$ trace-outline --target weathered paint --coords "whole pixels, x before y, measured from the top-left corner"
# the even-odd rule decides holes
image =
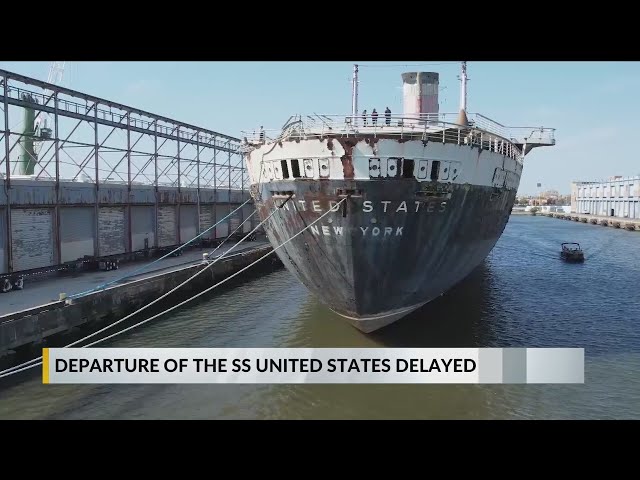
[[[100,188],[98,192],[99,203],[104,205],[127,204],[129,201],[129,194],[128,189],[126,185],[100,185]]]
[[[217,203],[228,203],[229,201],[230,196],[229,194],[229,190],[224,189],[222,188],[216,192],[216,198]]]
[[[158,247],[177,245],[177,237],[176,206],[172,205],[163,205],[158,208]]]
[[[200,201],[201,205],[204,204],[211,204],[215,203],[216,199],[215,198],[215,190],[211,188],[201,188],[200,193]]]
[[[196,236],[197,204],[189,202],[197,200],[197,189],[187,188],[179,195],[176,187],[159,187],[160,192],[157,196],[154,186],[133,184],[130,190],[124,185],[105,183],[98,190],[93,183],[81,181],[61,181],[59,185],[59,211],[78,208],[89,208],[93,213],[92,219],[86,218],[82,221],[86,236],[81,239],[69,240],[78,233],[73,221],[59,216],[61,225],[57,225],[53,214],[53,256],[51,261],[44,264],[41,257],[37,262],[42,268],[54,266],[58,263],[56,234],[60,240],[60,259],[62,263],[91,255],[113,255],[115,251],[123,253],[129,248],[129,234],[131,237],[131,250],[136,251],[157,246],[154,234],[156,200],[160,200],[160,207],[166,206],[175,208],[175,204],[165,203],[174,199],[182,199],[181,227],[182,243]],[[55,182],[45,179],[12,178],[12,187],[9,191],[12,209],[35,209],[56,206]],[[211,188],[200,188],[201,208],[206,211],[201,217],[202,231],[229,213],[229,206],[224,200],[229,198],[229,190],[215,191]],[[122,238],[116,238],[123,230],[111,230],[99,220],[97,227],[95,222],[96,192],[99,200],[99,208],[118,208],[120,212],[125,212],[124,232]],[[99,237],[100,252],[94,252],[96,229],[102,229],[104,235],[113,235],[106,245]],[[0,272],[8,268],[8,251],[5,234],[0,241],[4,243],[4,262],[0,259]],[[218,229],[218,237],[227,236],[229,222]],[[218,206],[221,216],[214,216],[216,194],[220,194]],[[7,204],[6,196],[0,192],[0,210]],[[236,193],[231,196],[246,199],[250,197],[248,192]],[[0,178],[0,191],[5,192],[6,181]],[[203,238],[214,238],[216,232],[212,231]],[[194,217],[185,223],[184,214]],[[131,234],[129,232],[129,210],[131,214]],[[69,243],[61,241],[66,234]],[[245,212],[250,212],[252,207],[245,207]],[[18,272],[19,268],[14,264],[13,271]],[[177,245],[177,230],[176,239],[170,245]],[[118,245],[111,249],[110,242]],[[67,228],[65,221],[72,227]],[[238,215],[243,219],[244,213]],[[18,243],[24,239],[17,238]]]
[[[230,201],[231,204],[235,203],[240,204],[246,200],[247,198],[246,192],[245,192],[238,190],[231,190]]]
[[[121,254],[126,252],[126,247],[125,240],[127,235],[125,207],[107,207],[101,206],[99,209],[98,220],[99,242],[99,256],[105,256]]]
[[[11,213],[12,237],[13,267],[14,271],[26,270],[44,267],[54,264],[53,217],[53,209],[49,208],[28,209],[12,208]]]
[[[273,145],[260,146],[257,151],[247,162],[252,183],[285,180],[280,172],[280,180],[276,171],[282,160],[289,159],[303,159],[304,179],[362,180],[395,177],[398,171],[389,171],[387,160],[393,158],[414,161],[414,167],[408,176],[418,179],[424,174],[418,167],[421,161],[431,162],[438,161],[443,164],[449,162],[452,168],[448,182],[460,184],[492,185],[496,168],[502,170],[512,183],[518,184],[523,166],[520,161],[502,154],[473,146],[454,143],[443,143],[435,141],[424,142],[417,140],[408,140],[401,142],[396,138],[361,136],[359,137],[341,137],[322,139],[315,138],[299,142],[290,141],[284,142],[272,149]],[[371,165],[372,159],[380,160],[380,171],[372,171]],[[321,174],[321,163],[326,166],[324,175]],[[453,175],[453,168],[459,170]]]
[[[55,203],[55,187],[51,184],[39,185],[32,182],[27,182],[31,184],[26,184],[12,179],[11,189],[9,193],[11,201],[11,205],[35,206],[54,205]]]
[[[155,190],[153,186],[136,185],[132,187],[129,195],[130,203],[135,204],[154,204],[156,196],[155,195]]]
[[[439,88],[439,74],[435,72],[408,72],[402,74],[403,86],[403,115],[407,117],[418,117],[422,114],[431,114],[439,112],[438,98]],[[378,111],[378,125],[385,122],[384,111]]]
[[[498,152],[464,144],[368,136],[339,137],[291,141],[259,147],[260,153],[251,158],[265,158],[264,164],[249,161],[249,173],[260,216],[263,220],[293,192],[294,196],[265,226],[272,245],[281,245],[328,210],[333,210],[326,218],[277,251],[284,265],[321,300],[364,331],[372,331],[393,321],[445,292],[471,272],[489,253],[499,238],[508,220],[522,172],[522,162]],[[281,167],[282,160],[303,159],[303,178],[288,178]],[[347,194],[350,198],[334,212],[335,205]]]
[[[255,210],[254,206],[249,204],[250,205],[245,205],[242,209],[242,219],[243,221],[247,219],[254,211]],[[251,231],[253,227],[253,225],[251,221],[255,217],[257,217],[257,213],[252,219],[245,222],[243,226],[242,232],[246,234],[247,233]]]
[[[348,199],[346,209],[339,208],[277,252],[285,266],[320,299],[341,315],[354,318],[358,328],[368,331],[384,326],[384,322],[366,321],[376,316],[423,304],[442,294],[462,279],[486,257],[497,241],[506,225],[516,191],[483,186],[455,185],[449,194],[438,196],[417,195],[422,189],[414,179],[399,180],[342,182],[328,181],[320,185],[307,182],[289,182],[280,186],[283,191],[295,191],[295,196],[265,226],[272,245],[280,245],[336,205],[341,198],[333,193],[336,189],[355,188],[363,191],[362,196]],[[265,219],[284,198],[274,199],[270,192],[271,186],[264,185],[261,191],[265,200],[259,207],[260,216]]]
[[[10,192],[12,205],[26,206],[39,205],[55,205],[55,182],[47,180],[20,180],[12,178],[12,188]],[[98,196],[100,204],[106,205],[129,204],[154,204],[156,197],[154,186],[145,185],[132,185],[131,190],[125,185],[119,185],[101,184]],[[69,205],[90,204],[95,204],[96,194],[95,185],[91,183],[77,182],[60,182],[60,203]],[[166,187],[159,189],[160,203],[173,203],[178,197],[176,188]],[[181,203],[197,204],[197,189],[183,190],[181,197]],[[215,191],[211,189],[200,189],[201,203],[215,203]],[[1,195],[0,205],[6,204],[6,199]],[[4,187],[4,180],[0,178],[0,188]],[[228,191],[225,192],[224,201],[228,198]],[[249,193],[245,193],[245,199]]]
[[[181,243],[189,241],[197,235],[198,221],[198,213],[196,205],[186,205],[182,204],[180,207],[180,237]]]
[[[81,259],[85,256],[93,257],[95,254],[95,209],[91,207],[62,207],[59,212],[60,218],[60,245],[61,259],[62,263]]]
[[[228,236],[230,231],[229,228],[229,217],[222,221],[221,220],[228,215],[230,211],[229,206],[225,205],[215,205],[216,219],[216,223],[221,221],[222,222],[215,227],[216,234],[215,238],[219,238]]]
[[[229,229],[229,234],[235,233],[239,233],[238,232],[237,230],[240,225],[241,221],[238,215],[239,214],[235,214],[230,218]]]
[[[199,218],[200,224],[200,232],[203,232],[211,227],[215,224],[215,205],[201,205]],[[203,234],[202,239],[211,239],[215,238],[215,229],[212,229]]]
[[[7,259],[7,250],[5,246],[7,238],[6,215],[6,210],[0,207],[0,274],[8,271]]]
[[[68,205],[79,205],[83,204],[88,205],[95,205],[96,197],[95,185],[86,183],[87,184],[79,183],[76,184],[72,183],[70,184],[61,184],[60,193],[60,203]],[[52,186],[52,192],[56,191]],[[53,197],[55,200],[55,192]]]
[[[242,209],[240,209],[231,214],[229,218],[229,235],[233,233],[240,225],[242,221]],[[240,207],[240,204],[231,204],[228,208],[227,212],[224,214],[226,215]],[[242,233],[239,229],[236,233]]]
[[[253,216],[251,221],[252,225],[252,228],[255,228],[260,224],[261,220],[259,213],[255,213],[257,214]],[[259,229],[259,231],[264,231],[264,229],[262,225]]]
[[[162,188],[158,188],[158,193],[157,191],[158,198],[158,202],[164,204],[176,204],[178,197],[177,189]]]
[[[143,250],[147,245],[147,248],[153,248],[155,245],[155,240],[154,229],[155,221],[154,208],[151,206],[131,206],[131,215],[132,247],[133,251]]]
[[[181,188],[180,192],[180,196],[179,196],[181,204],[188,204],[186,203],[196,204],[198,201],[198,193],[197,189],[189,188]]]

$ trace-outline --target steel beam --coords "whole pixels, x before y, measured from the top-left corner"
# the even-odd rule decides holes
[[[12,241],[11,207],[11,196],[10,192],[11,186],[10,157],[10,150],[9,146],[10,138],[10,131],[8,105],[7,99],[8,91],[8,76],[3,73],[3,87],[4,99],[3,103],[4,107],[5,133],[4,131],[5,155],[5,162],[6,172],[4,184],[5,184],[6,202],[6,211],[7,243],[6,247],[7,251],[7,270],[10,274],[13,270]]]
[[[5,85],[8,78],[19,81],[25,84],[32,85],[48,90],[64,94],[87,101],[126,111],[176,125],[186,129],[195,130],[207,134],[240,143],[240,139],[209,130],[204,129],[166,117],[158,115],[135,108],[90,95],[67,88],[55,85],[22,75],[4,70],[0,70],[0,75],[5,76]],[[44,112],[45,110],[50,107],[45,107]]]

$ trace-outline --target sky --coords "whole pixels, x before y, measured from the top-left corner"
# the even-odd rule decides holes
[[[458,112],[460,63],[417,61],[375,62],[354,60],[348,62],[67,62],[62,83],[66,87],[236,137],[241,137],[241,130],[252,130],[262,125],[267,129],[280,128],[291,115],[302,113],[349,114],[351,109],[351,79],[354,62],[360,64],[359,109],[383,111],[388,106],[394,114],[402,111],[401,73],[408,71],[434,71],[440,74],[440,112]],[[556,146],[534,149],[526,158],[519,194],[537,195],[541,190],[553,189],[569,194],[571,181],[594,181],[615,175],[632,176],[640,174],[640,163],[635,150],[640,99],[634,88],[640,85],[640,62],[475,62],[468,62],[468,111],[481,114],[507,126],[555,127]],[[0,62],[0,68],[43,80],[47,79],[50,62]]]

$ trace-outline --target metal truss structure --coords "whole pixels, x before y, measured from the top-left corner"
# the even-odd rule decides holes
[[[2,127],[0,134],[5,147],[0,154],[0,172],[11,189],[11,177],[20,175],[20,154],[29,156],[35,165],[32,178],[38,180],[93,182],[98,190],[103,183],[136,184],[197,188],[244,190],[248,182],[239,148],[240,139],[103,99],[0,69],[0,106],[2,110]],[[25,108],[52,115],[53,132],[30,132],[20,125]],[[25,140],[35,142],[35,155],[20,146]]]
[[[215,223],[249,197],[249,180],[243,161],[240,139],[12,72],[0,70],[0,275],[18,271],[34,271],[74,261],[76,256],[101,258],[110,255],[139,251],[143,237],[148,236],[148,248],[163,248],[187,241]],[[248,206],[211,234],[214,239],[225,235],[254,207]],[[147,219],[153,226],[141,226],[140,219]],[[85,248],[79,252],[78,242],[84,242]]]

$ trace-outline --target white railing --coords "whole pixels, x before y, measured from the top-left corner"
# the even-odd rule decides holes
[[[439,131],[451,129],[464,131],[463,135],[474,134],[480,135],[487,134],[502,141],[519,145],[555,145],[555,129],[540,127],[507,127],[480,114],[474,113],[466,115],[469,123],[466,127],[458,124],[458,113],[422,114],[414,116],[385,115],[383,111],[374,118],[369,114],[365,117],[346,115],[325,115],[317,114],[292,116],[281,129],[242,131],[242,135],[249,143],[278,141],[292,136],[309,137],[322,136],[330,134],[352,135],[362,133],[378,135],[409,136],[419,133],[430,135]]]

